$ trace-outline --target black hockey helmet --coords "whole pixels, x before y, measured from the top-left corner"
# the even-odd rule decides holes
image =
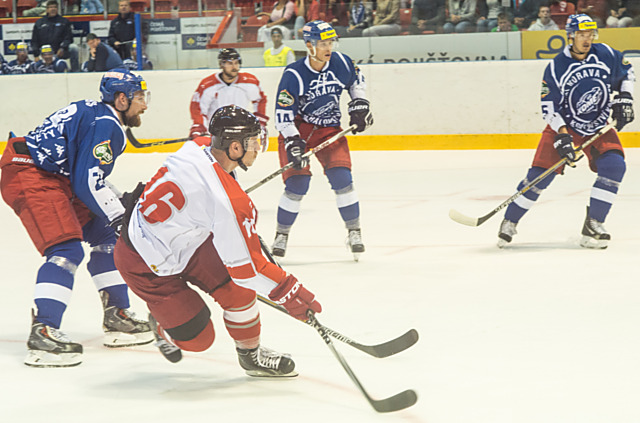
[[[240,55],[236,49],[232,48],[223,48],[219,50],[218,59],[219,65],[223,65],[221,64],[226,61],[238,60],[239,63],[242,64],[242,60]]]
[[[259,120],[250,112],[242,108],[232,105],[219,108],[212,117],[209,126],[209,133],[212,134],[212,147],[217,149],[224,150],[228,152],[228,148],[232,141],[238,141],[242,143],[245,151],[256,150],[249,145],[250,140],[261,135],[262,129]],[[261,144],[261,139],[257,141]]]

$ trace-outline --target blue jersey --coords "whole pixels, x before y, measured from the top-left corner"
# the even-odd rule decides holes
[[[32,73],[60,73],[67,72],[68,68],[66,61],[58,58],[54,57],[52,63],[48,64],[43,60],[34,63],[32,67]]]
[[[348,89],[351,98],[365,98],[366,87],[363,75],[348,56],[337,52],[333,52],[330,60],[319,73],[310,67],[309,57],[299,60],[289,65],[285,69],[279,85],[275,114],[276,118],[275,125],[277,130],[285,137],[300,135],[294,123],[294,118],[299,115],[305,122],[322,127],[334,127],[340,125],[341,114],[339,105],[341,92]]]
[[[114,192],[105,183],[105,179],[112,171],[115,160],[125,150],[126,142],[124,130],[117,116],[117,112],[109,105],[91,100],[85,100],[72,103],[65,108],[59,110],[45,119],[44,123],[25,136],[27,145],[36,165],[45,171],[64,176],[69,178],[73,192],[96,215],[105,217],[110,221],[122,214],[124,209]]]
[[[33,73],[32,69],[34,62],[28,58],[24,63],[20,64],[16,58],[7,64],[7,74],[22,74]]]
[[[612,91],[624,91],[632,93],[635,76],[632,68],[620,52],[602,43],[593,45],[585,60],[581,61],[572,58],[568,45],[546,68],[542,84],[541,99],[543,117],[553,130],[558,132],[559,128],[565,125],[584,137],[593,134],[606,125],[611,111]]]

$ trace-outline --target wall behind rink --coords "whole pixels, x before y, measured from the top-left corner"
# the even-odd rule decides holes
[[[360,66],[367,82],[375,123],[366,134],[352,137],[350,143],[351,149],[374,150],[411,149],[467,149],[534,148],[544,127],[539,106],[540,83],[547,60],[499,61],[444,63],[367,65]],[[0,133],[4,137],[10,130],[21,136],[41,123],[46,116],[70,102],[86,98],[99,99],[98,88],[101,74],[54,74],[50,75],[1,76],[0,87],[4,101],[0,103]],[[151,105],[143,117],[143,125],[133,131],[140,141],[186,137],[190,126],[189,105],[191,95],[202,78],[212,73],[212,69],[141,72],[147,81],[151,94]],[[273,115],[274,102],[282,68],[244,68],[258,77],[268,98],[268,114]],[[626,147],[640,147],[640,109],[636,106],[637,120],[626,127],[621,137]],[[278,136],[271,120],[268,128],[271,137]],[[636,70],[640,69],[640,58],[630,58]],[[345,92],[342,104],[344,115],[348,96]],[[640,91],[636,83],[634,98],[640,98]],[[155,151],[173,151],[173,147]],[[343,117],[343,125],[347,124],[349,118]]]

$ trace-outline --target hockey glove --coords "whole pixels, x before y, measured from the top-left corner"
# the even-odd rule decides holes
[[[286,151],[288,160],[294,164],[294,168],[299,170],[305,168],[309,163],[308,158],[304,158],[302,157],[305,151],[306,145],[306,140],[301,139],[299,135],[294,136],[286,138],[284,146]]]
[[[616,126],[616,131],[621,131],[624,126],[634,120],[633,99],[630,93],[626,92],[621,92],[612,100],[612,118],[617,121]]]
[[[302,321],[306,321],[308,317],[308,310],[312,310],[315,313],[320,313],[322,308],[319,302],[315,301],[314,295],[309,291],[292,275],[287,275],[283,281],[270,292],[269,298],[277,304],[283,306],[291,316]]]
[[[123,214],[113,219],[110,223],[109,221],[109,226],[113,229],[115,233],[117,238],[119,238],[121,233],[124,220],[124,214]]]
[[[581,156],[575,150],[572,143],[572,136],[567,133],[558,133],[555,137],[554,143],[553,145],[556,150],[561,158],[565,158],[568,160],[567,164],[572,167],[576,167],[573,163],[577,161]]]
[[[357,98],[348,103],[348,112],[350,116],[350,120],[349,125],[357,125],[357,128],[353,132],[354,134],[364,131],[373,124],[373,117],[371,113],[368,100],[361,98]]]
[[[198,124],[195,124],[191,127],[190,131],[189,136],[192,140],[198,137],[203,136],[207,136],[208,132],[206,128],[202,125]]]

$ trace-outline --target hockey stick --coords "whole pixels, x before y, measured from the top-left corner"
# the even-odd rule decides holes
[[[320,325],[327,334],[346,344],[377,358],[385,358],[403,351],[414,345],[418,341],[419,337],[418,332],[413,328],[402,335],[396,338],[380,344],[370,345],[365,345],[353,340],[346,336],[338,332],[323,325]],[[284,307],[278,305],[266,298],[258,295],[258,300],[286,314],[289,314]],[[264,242],[260,236],[260,241],[262,249],[270,261],[280,267]]]
[[[133,134],[130,128],[127,128],[125,132],[130,144],[136,148],[143,148],[162,145],[185,142],[191,140],[191,138],[186,138],[172,139],[159,141],[148,143],[142,143],[137,140]]]
[[[464,225],[476,227],[480,225],[489,219],[502,209],[506,207],[518,198],[536,185],[550,174],[563,165],[568,164],[568,159],[565,157],[555,164],[533,180],[486,215],[476,218],[470,217],[463,214],[454,209],[449,210],[449,217],[456,222]],[[579,153],[599,138],[605,133],[615,127],[616,121],[613,120],[581,145],[574,150]]]
[[[340,132],[302,155],[303,159],[315,154],[341,138],[348,133],[356,129],[357,125],[354,124],[348,128]],[[245,191],[247,194],[251,192],[294,166],[293,161],[284,166],[273,173],[269,175],[246,190]]]

